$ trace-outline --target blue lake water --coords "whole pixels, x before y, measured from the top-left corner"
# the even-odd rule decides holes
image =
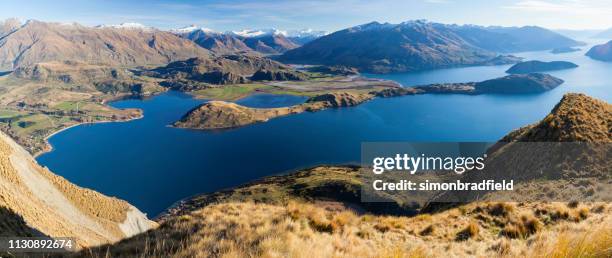
[[[261,177],[319,164],[359,163],[361,142],[370,141],[495,141],[512,130],[542,119],[566,92],[582,92],[609,102],[612,100],[612,64],[592,60],[584,56],[584,51],[555,55],[545,52],[532,52],[515,54],[530,60],[566,60],[579,64],[579,68],[549,73],[566,81],[562,86],[544,94],[515,96],[507,95],[424,95],[377,99],[352,108],[332,109],[314,113],[305,113],[283,117],[237,129],[209,132],[174,128],[166,126],[181,117],[184,113],[203,102],[181,93],[171,92],[145,100],[123,100],[111,104],[119,108],[142,108],[145,118],[128,122],[81,125],[57,134],[49,139],[55,150],[37,157],[38,161],[56,173],[79,185],[127,200],[151,216],[158,214],[177,200],[199,193],[214,191],[238,185]],[[440,82],[455,82],[478,81],[504,76],[508,66],[490,66],[446,69],[417,73],[366,76],[396,80],[406,86]],[[291,105],[305,101],[301,97],[259,94],[237,101],[243,105],[257,107],[275,107]]]

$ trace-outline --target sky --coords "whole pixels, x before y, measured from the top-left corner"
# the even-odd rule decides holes
[[[272,28],[287,30],[310,28],[329,32],[373,21],[397,23],[409,20],[422,19],[445,23],[512,26],[536,25],[552,29],[604,29],[612,27],[612,0],[534,0],[530,1],[516,0],[341,0],[267,0],[259,1],[247,0],[227,1],[213,0],[204,1],[190,0],[151,0],[147,1],[117,0],[0,0],[0,20],[15,17],[24,21],[30,19],[58,22],[76,22],[89,26],[135,22],[162,29],[170,29],[184,27],[192,24],[220,31],[245,29]]]

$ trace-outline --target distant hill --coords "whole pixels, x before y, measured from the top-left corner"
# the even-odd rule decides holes
[[[583,45],[584,43],[576,41],[560,34],[547,29],[535,26],[513,27],[502,27],[494,26],[486,27],[470,25],[459,26],[455,25],[448,25],[464,39],[475,46],[492,51],[503,53],[546,50],[557,48]]]
[[[598,33],[597,34],[593,36],[593,38],[608,39],[612,39],[612,28],[610,28],[608,29]]]
[[[179,37],[171,33],[148,28],[130,27],[88,27],[76,24],[47,23],[34,20],[31,20],[4,37],[0,38],[0,70],[12,70],[23,65],[32,65],[40,62],[69,60],[95,64],[101,64],[117,66],[136,66],[165,64],[169,62],[199,56],[209,56],[209,51],[188,40]]]
[[[495,64],[515,62],[517,60],[499,58],[494,52],[483,49],[470,43],[463,38],[450,26],[422,21],[414,21],[398,24],[381,23],[375,22],[353,27],[330,34],[317,39],[301,47],[287,52],[278,59],[284,62],[310,64],[341,65],[355,67],[364,72],[382,73],[415,71],[439,68],[473,65]]]
[[[593,46],[586,54],[586,55],[594,59],[602,61],[611,62],[612,60],[612,40],[608,42],[609,43]]]

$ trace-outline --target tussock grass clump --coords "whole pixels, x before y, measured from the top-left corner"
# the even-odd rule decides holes
[[[466,228],[458,232],[455,239],[458,241],[464,241],[475,237],[479,234],[480,228],[478,224],[474,222],[470,222]]]
[[[502,202],[497,202],[499,203],[490,204],[487,206],[487,210],[490,215],[497,216],[508,216],[508,215],[513,213],[516,208],[514,204],[510,203]]]
[[[542,227],[542,223],[532,214],[522,214],[518,220],[513,220],[502,229],[501,235],[505,236],[509,238],[525,238],[539,231]]]
[[[555,258],[570,257],[612,257],[612,222],[609,220],[602,225],[595,227],[591,227],[583,228],[580,233],[573,230],[568,230],[553,234],[550,233],[536,240],[533,247],[528,255],[530,257],[551,257]]]
[[[575,209],[567,209],[567,203],[526,203],[519,205],[502,205],[482,203],[466,204],[466,214],[461,215],[458,209],[414,217],[400,216],[358,215],[352,212],[304,202],[294,202],[284,205],[274,205],[258,203],[224,203],[212,205],[186,215],[172,218],[156,229],[111,246],[107,254],[108,246],[94,249],[88,257],[302,257],[337,257],[341,258],[378,257],[551,257],[610,257],[610,234],[612,227],[609,214],[591,214],[581,221],[567,220],[551,221],[543,227],[548,214],[536,215],[534,211],[538,209],[555,212],[559,207],[570,210],[570,218],[592,208],[597,204],[581,204]],[[489,207],[499,207],[507,212],[505,216],[494,216],[489,214]],[[500,224],[478,220],[479,215],[498,220]],[[473,212],[479,208],[481,212]]]

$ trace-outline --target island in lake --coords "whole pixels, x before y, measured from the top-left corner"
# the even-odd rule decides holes
[[[514,74],[519,74],[534,73],[559,70],[575,68],[579,66],[571,62],[563,61],[556,61],[546,62],[533,60],[531,61],[527,61],[518,63],[509,68],[505,73]]]

